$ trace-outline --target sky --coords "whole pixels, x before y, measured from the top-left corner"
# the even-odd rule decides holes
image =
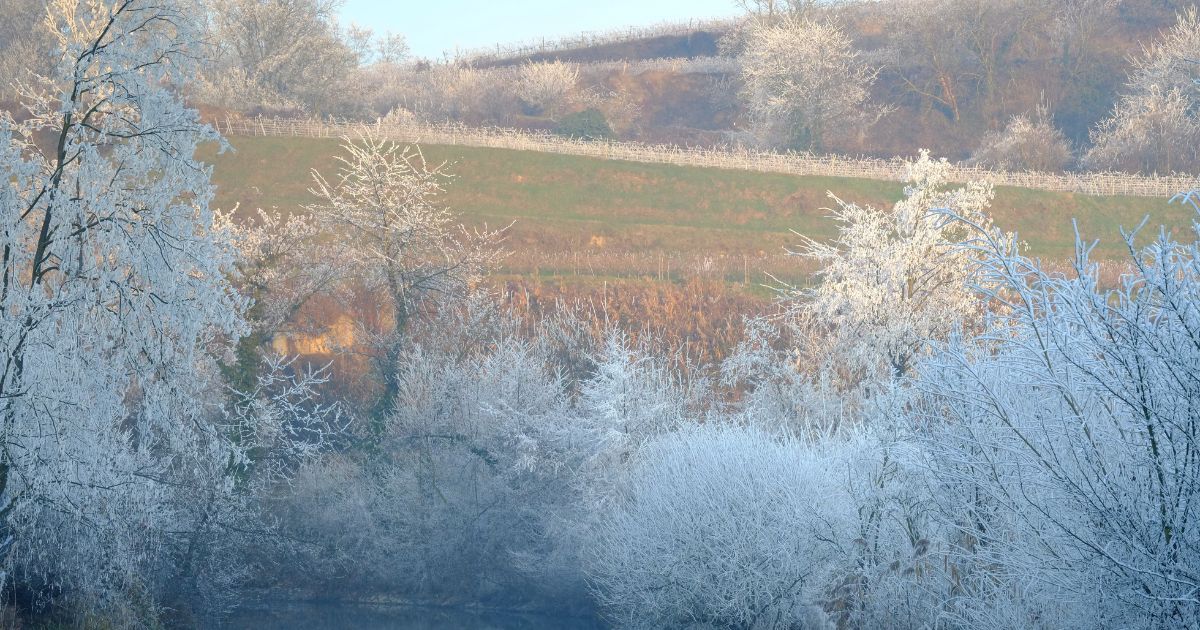
[[[439,58],[442,53],[505,44],[524,43],[573,35],[588,31],[604,31],[626,27],[735,15],[734,0],[369,0],[346,0],[341,15],[343,23],[356,23],[382,33],[389,30],[406,36],[413,56]]]

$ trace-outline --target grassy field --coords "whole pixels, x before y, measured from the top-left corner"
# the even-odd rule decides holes
[[[798,240],[791,230],[819,238],[831,236],[835,226],[828,218],[828,190],[848,201],[878,205],[893,203],[903,193],[901,184],[848,178],[801,177],[726,170],[632,163],[531,152],[425,145],[424,153],[431,162],[448,161],[455,177],[448,190],[448,202],[467,224],[505,225],[515,221],[507,245],[512,252],[505,274],[558,278],[580,276],[619,278],[662,278],[696,274],[755,284],[765,280],[764,273],[801,283],[808,272],[797,259],[783,256],[784,248]],[[998,226],[1017,231],[1033,255],[1054,260],[1067,260],[1074,244],[1073,217],[1086,237],[1100,239],[1097,258],[1116,258],[1122,254],[1118,228],[1135,226],[1146,216],[1176,232],[1190,226],[1190,210],[1165,199],[1099,197],[999,187],[993,209]],[[219,207],[275,207],[294,212],[310,201],[311,169],[333,174],[338,141],[289,138],[230,138],[234,151],[210,158],[214,162]]]

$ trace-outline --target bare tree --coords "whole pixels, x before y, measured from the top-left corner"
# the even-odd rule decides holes
[[[885,5],[892,23],[891,39],[900,59],[896,70],[908,91],[920,97],[928,106],[936,108],[952,121],[958,122],[966,103],[969,88],[966,82],[971,55],[956,32],[956,22],[950,18],[953,0],[898,0]]]

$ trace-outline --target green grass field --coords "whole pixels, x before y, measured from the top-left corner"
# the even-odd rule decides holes
[[[893,203],[903,192],[899,183],[845,178],[806,177],[613,161],[532,152],[425,145],[424,153],[431,162],[448,161],[454,177],[446,199],[466,224],[506,225],[515,220],[509,239],[509,273],[549,276],[581,275],[580,267],[594,275],[662,277],[669,265],[710,267],[730,279],[757,271],[796,276],[798,261],[780,256],[786,246],[797,241],[791,230],[818,238],[831,236],[835,226],[828,216],[827,190],[848,201],[878,205]],[[1117,258],[1123,253],[1118,228],[1135,226],[1146,216],[1178,233],[1190,225],[1191,209],[1164,199],[1099,197],[998,187],[993,212],[998,226],[1017,231],[1032,255],[1055,260],[1068,259],[1074,243],[1073,217],[1086,238],[1100,240],[1096,258]],[[234,151],[208,158],[214,162],[219,207],[274,207],[294,212],[310,201],[311,169],[334,174],[339,141],[294,138],[230,138]]]

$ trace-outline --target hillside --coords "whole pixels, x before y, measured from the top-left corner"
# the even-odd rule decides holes
[[[1110,113],[1126,83],[1130,57],[1152,43],[1193,3],[1185,0],[1128,0],[1117,3],[1066,1],[1053,2],[953,0],[919,3],[892,0],[888,2],[837,2],[817,11],[816,18],[842,24],[866,63],[880,70],[870,95],[874,102],[889,108],[889,113],[860,137],[839,138],[826,149],[836,152],[881,156],[904,155],[921,146],[952,159],[968,159],[986,132],[1002,128],[1014,116],[1031,112],[1042,102],[1052,106],[1055,123],[1079,150],[1088,147],[1095,124]],[[736,51],[736,22],[719,27],[695,28],[688,32],[605,39],[587,47],[568,40],[556,49],[516,48],[503,55],[482,53],[466,61],[481,67],[513,66],[532,61],[559,60],[581,64],[585,86],[597,92],[613,91],[634,104],[640,116],[624,135],[632,139],[699,144],[722,142],[715,130],[738,135],[748,124],[737,94],[741,87],[736,71],[707,68],[644,69],[636,63],[665,58],[687,59],[722,52],[717,41],[733,33],[730,43]],[[632,63],[628,68],[610,66],[613,61]],[[492,122],[522,124],[517,118]]]
[[[505,272],[518,275],[535,273],[543,277],[661,277],[695,274],[721,277],[732,282],[765,282],[764,272],[792,282],[804,282],[808,272],[797,259],[784,256],[784,248],[797,241],[791,230],[819,238],[831,236],[835,225],[827,218],[828,190],[849,201],[883,206],[901,197],[900,184],[848,178],[800,177],[727,170],[645,164],[509,150],[425,145],[424,152],[430,162],[451,161],[454,175],[445,201],[470,224],[513,225],[508,245],[513,252]],[[1074,243],[1072,217],[1085,237],[1101,239],[1096,257],[1111,260],[1124,254],[1117,229],[1136,225],[1146,216],[1177,231],[1191,224],[1188,208],[1161,199],[1102,197],[998,187],[993,212],[999,225],[1018,232],[1034,255],[1060,261],[1068,259]],[[292,213],[308,202],[308,174],[313,169],[335,171],[336,140],[231,137],[234,150],[214,158],[219,207],[277,207]]]

